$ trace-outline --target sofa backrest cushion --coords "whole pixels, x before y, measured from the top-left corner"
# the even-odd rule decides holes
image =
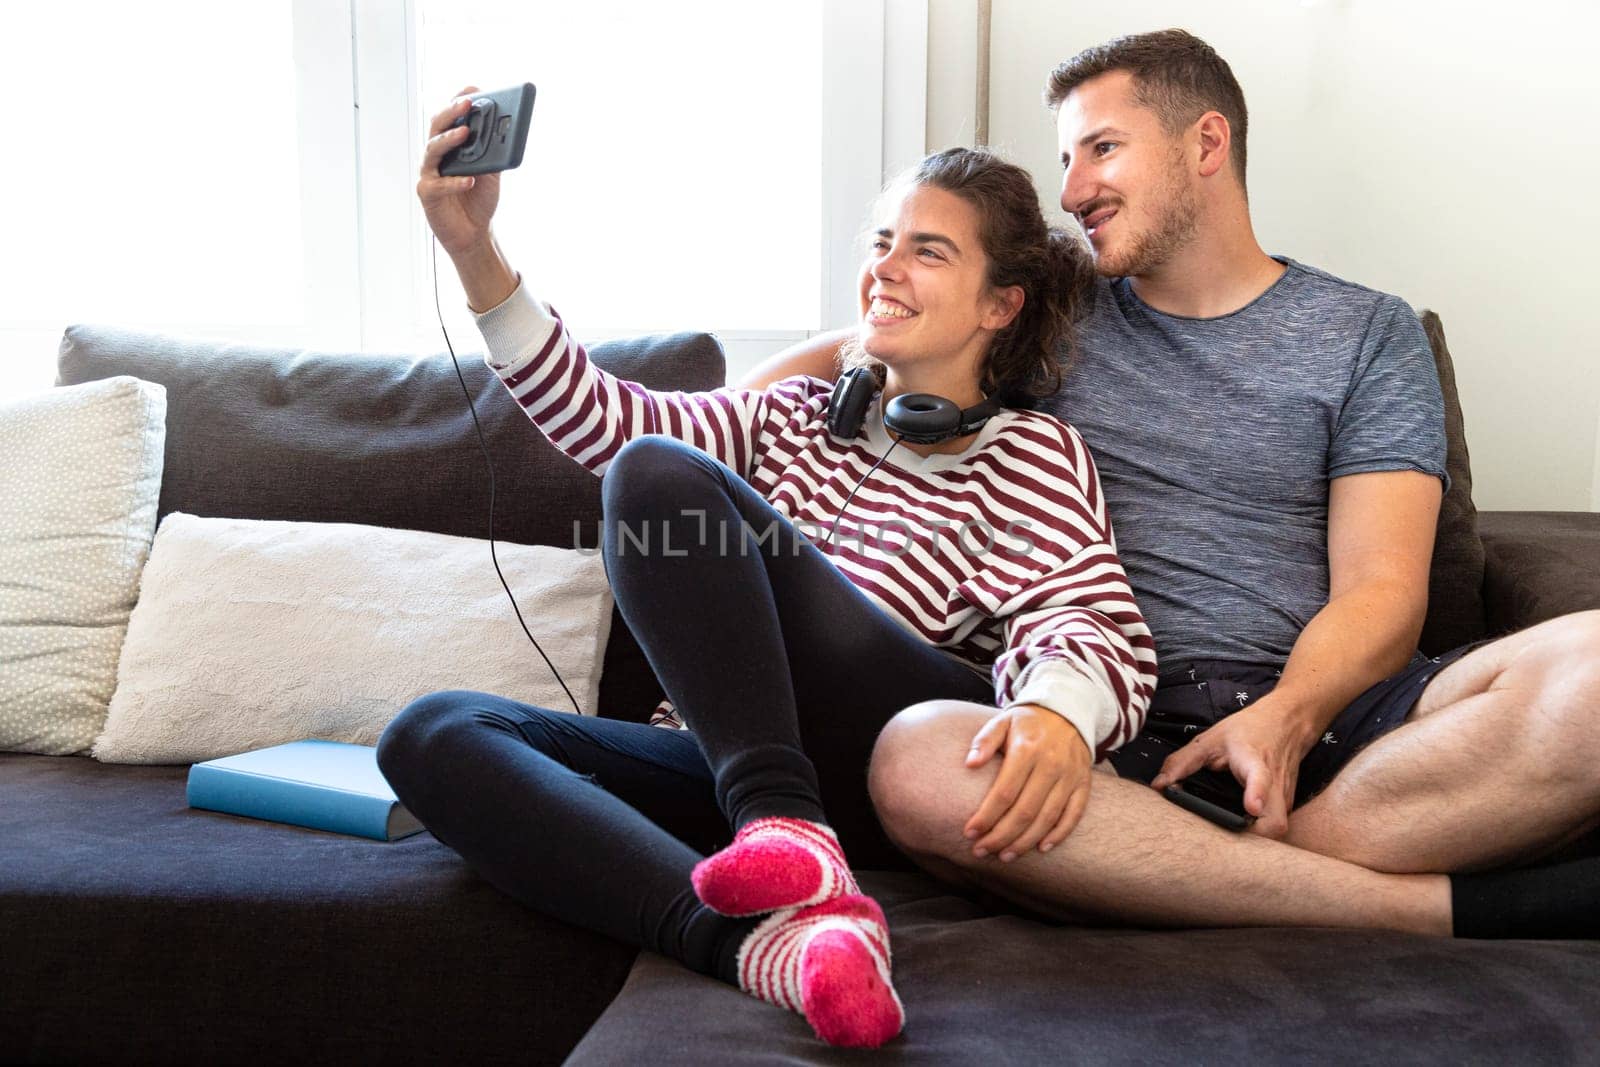
[[[1483,587],[1485,553],[1477,528],[1477,514],[1472,498],[1470,460],[1452,362],[1439,315],[1426,309],[1419,315],[1433,351],[1444,400],[1447,443],[1447,470],[1452,484],[1443,500],[1437,529],[1430,580],[1428,616],[1419,645],[1430,656],[1484,636],[1485,612]]]
[[[166,458],[158,513],[177,511],[211,517],[359,523],[472,537],[486,537],[490,481],[462,389],[449,355],[331,353],[187,339],[99,326],[69,326],[59,351],[57,384],[71,384],[123,374],[165,385],[168,399]],[[600,481],[558,451],[534,428],[478,354],[461,353],[460,364],[494,463],[495,535],[516,543],[575,547],[573,522],[578,519],[584,548],[596,544]],[[590,354],[605,370],[652,388],[696,390],[721,387],[726,368],[719,342],[707,334],[675,334],[596,344]]]
[[[99,325],[68,327],[58,354],[57,384],[69,385],[123,374],[162,384],[167,392],[165,467],[158,514],[177,511],[208,517],[357,523],[481,538],[488,534],[489,479],[460,382],[448,355],[318,352],[174,337]],[[531,424],[478,354],[462,353],[459,360],[494,464],[494,527],[496,539],[517,543],[592,548],[598,543],[601,481],[556,450]],[[597,366],[654,389],[695,391],[721,387],[726,373],[722,346],[708,333],[679,333],[600,343],[588,350]],[[619,615],[614,615],[602,676],[600,712],[621,717],[646,719],[661,690]]]

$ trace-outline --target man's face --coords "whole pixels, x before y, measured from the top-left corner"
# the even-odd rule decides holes
[[[1093,78],[1074,89],[1059,106],[1057,128],[1064,171],[1061,208],[1077,217],[1089,239],[1100,275],[1140,277],[1156,270],[1184,248],[1196,234],[1199,212],[1196,177],[1187,169],[1183,137],[1167,134],[1155,112],[1135,102],[1133,77],[1128,72],[1116,71]]]

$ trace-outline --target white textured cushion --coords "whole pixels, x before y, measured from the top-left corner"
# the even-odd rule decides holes
[[[189,763],[310,737],[372,746],[390,720],[412,699],[435,690],[461,688],[487,691],[558,711],[573,707],[520,627],[497,577],[486,540],[352,524],[218,519],[171,513],[157,531],[137,605],[131,617],[106,726],[90,754],[114,763]],[[530,629],[587,713],[593,714],[613,605],[599,554],[495,542],[499,563]]]
[[[155,527],[165,440],[166,392],[161,385],[122,376],[42,392],[0,404],[0,750],[67,756],[85,751],[103,727],[115,681],[119,653]]]

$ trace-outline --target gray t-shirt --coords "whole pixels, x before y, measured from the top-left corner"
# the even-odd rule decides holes
[[[1328,599],[1327,508],[1330,479],[1369,471],[1418,470],[1447,480],[1442,395],[1428,341],[1407,303],[1279,256],[1288,268],[1279,280],[1251,304],[1226,316],[1200,320],[1161,313],[1142,303],[1126,279],[1099,281],[1094,311],[1080,327],[1081,348],[1060,393],[1040,406],[1077,427],[1094,453],[1124,567],[1155,639],[1162,667],[1197,659],[1224,659],[1282,667],[1300,633]]]

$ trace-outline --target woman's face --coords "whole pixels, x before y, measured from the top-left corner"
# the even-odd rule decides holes
[[[979,240],[977,210],[960,197],[939,187],[912,184],[886,197],[860,276],[859,297],[862,317],[860,340],[865,351],[891,368],[944,361],[979,368],[994,333],[1008,323],[1021,305],[1021,289],[991,290],[987,283],[988,259]]]

